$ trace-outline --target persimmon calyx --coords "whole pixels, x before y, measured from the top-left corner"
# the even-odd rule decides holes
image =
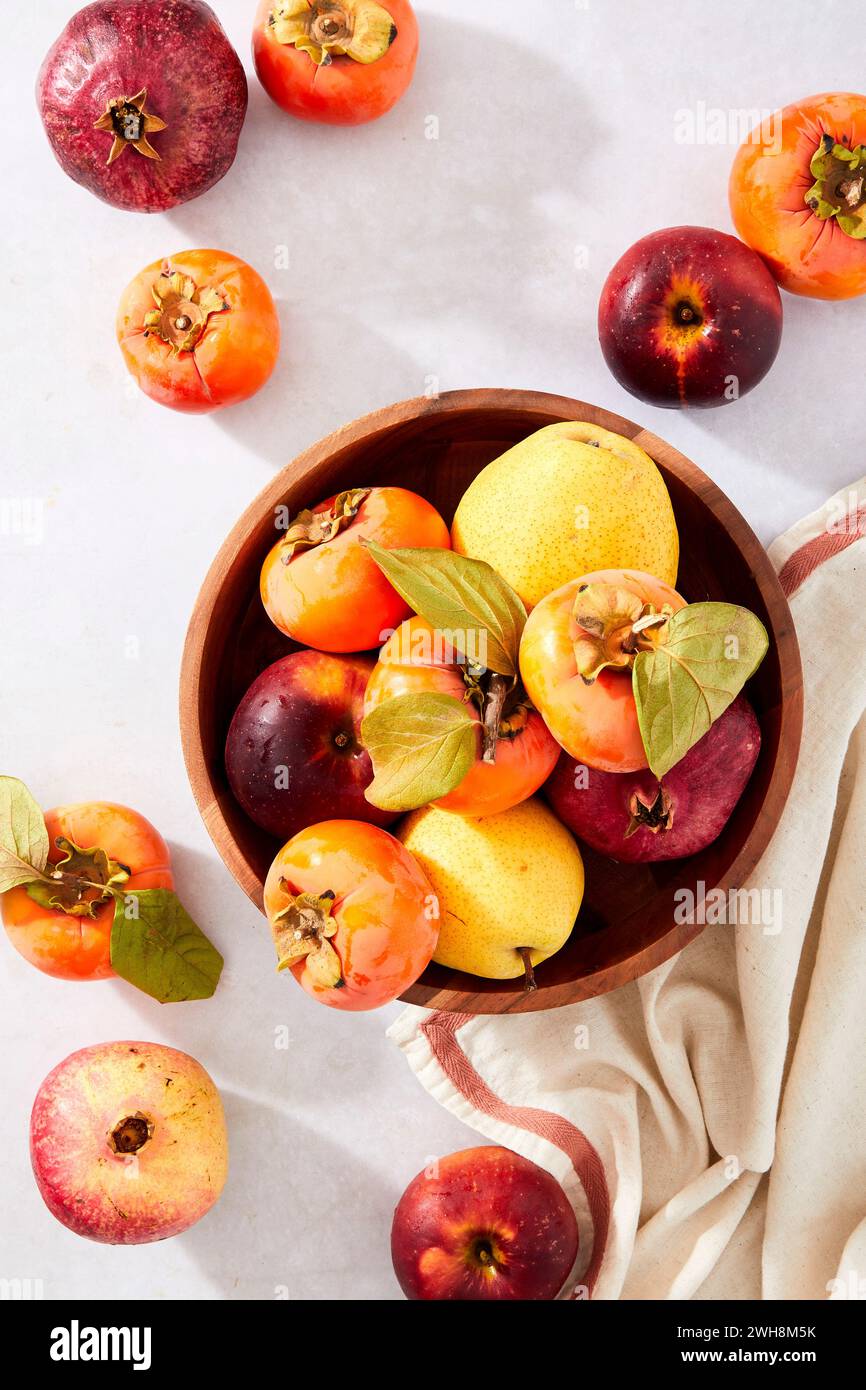
[[[835,219],[841,230],[854,239],[866,239],[866,145],[862,144],[853,147],[834,141],[830,135],[824,134],[810,162],[810,170],[816,181],[803,197],[805,202],[819,220]]]
[[[653,650],[666,641],[672,609],[666,604],[659,610],[628,590],[603,582],[583,584],[578,590],[572,614],[578,631],[572,643],[578,674],[590,685],[604,668],[631,669],[637,652]]]
[[[289,969],[303,960],[315,986],[322,988],[340,988],[345,984],[340,959],[331,942],[337,931],[337,923],[332,914],[335,895],[329,891],[319,896],[309,893],[293,894],[287,906],[274,916],[271,925],[278,958],[278,971]]]
[[[306,53],[319,66],[329,65],[335,57],[344,56],[362,64],[370,64],[384,56],[397,36],[397,28],[390,13],[374,0],[278,0],[270,12],[268,25],[279,43],[293,46]]]
[[[630,819],[623,838],[628,838],[641,828],[647,829],[654,834],[670,830],[673,826],[674,814],[670,796],[660,783],[655,797],[647,799],[639,792],[633,793],[629,803]]]
[[[106,162],[110,165],[123,154],[129,145],[147,158],[159,161],[161,156],[148,140],[148,135],[166,129],[166,122],[154,114],[145,110],[147,99],[147,89],[143,88],[135,96],[118,98],[110,100],[104,113],[94,124],[94,128],[112,134],[114,139]]]
[[[144,320],[145,334],[154,332],[176,353],[193,350],[201,337],[212,314],[228,311],[230,306],[219,292],[211,287],[198,288],[191,278],[165,267],[151,287],[155,307],[146,314]]]
[[[335,499],[330,509],[322,511],[303,510],[291,521],[282,544],[282,562],[287,565],[298,551],[312,548],[331,540],[354,519],[371,490],[367,487],[343,491]]]
[[[47,866],[43,877],[25,886],[28,895],[43,907],[60,910],[69,915],[94,918],[97,907],[115,895],[130,876],[130,869],[113,859],[100,847],[83,848],[61,835],[54,842],[63,852],[63,857],[55,864]]]

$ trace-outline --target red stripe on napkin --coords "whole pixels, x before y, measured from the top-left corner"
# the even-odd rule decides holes
[[[458,1092],[478,1110],[497,1120],[537,1135],[555,1145],[569,1158],[586,1194],[594,1233],[592,1258],[582,1281],[591,1295],[597,1279],[607,1240],[610,1217],[610,1199],[603,1165],[597,1151],[583,1133],[561,1115],[538,1108],[510,1105],[495,1094],[470,1063],[456,1039],[456,1032],[472,1019],[472,1015],[438,1011],[429,1016],[420,1027],[439,1066]]]
[[[786,597],[790,598],[816,569],[827,560],[849,547],[852,543],[866,535],[866,504],[854,512],[850,512],[836,529],[822,533],[799,547],[786,561],[779,573],[779,580]]]

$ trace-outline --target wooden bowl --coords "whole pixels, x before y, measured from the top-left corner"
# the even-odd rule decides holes
[[[633,439],[656,460],[670,492],[682,543],[678,587],[689,600],[723,599],[745,605],[761,618],[770,633],[770,651],[747,689],[762,728],[762,748],[754,774],[721,837],[699,856],[653,865],[618,865],[584,849],[588,891],[567,946],[536,969],[538,991],[526,995],[517,981],[490,981],[432,964],[402,998],[414,1004],[475,1014],[547,1009],[604,993],[648,972],[680,950],[703,929],[698,923],[676,924],[674,893],[680,887],[726,890],[741,886],[758,862],[779,820],[794,774],[802,725],[802,678],[798,646],[789,608],[769,559],[750,527],[719,488],[680,452],[630,421],[587,403],[543,393],[505,390],[470,390],[395,404],[346,426],[290,462],[246,510],[216,556],[199,595],[188,629],[181,674],[180,713],[184,754],[193,793],[206,826],[225,864],[261,910],[263,881],[279,844],[248,819],[230,793],[224,767],[224,741],[233,710],[255,675],[294,646],[268,621],[258,595],[259,568],[274,539],[274,509],[284,503],[292,513],[353,485],[401,484],[429,498],[450,522],[457,501],[481,468],[517,441],[545,425],[570,418],[588,421]]]

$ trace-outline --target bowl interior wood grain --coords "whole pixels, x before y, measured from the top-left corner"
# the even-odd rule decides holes
[[[682,541],[678,588],[688,600],[721,599],[747,606],[761,618],[770,632],[770,651],[746,690],[762,725],[762,749],[753,777],[721,837],[703,853],[682,861],[651,865],[618,865],[584,848],[587,884],[585,900],[568,945],[537,969],[538,991],[525,995],[518,983],[489,981],[432,965],[403,998],[428,1007],[475,1013],[533,1010],[577,1001],[624,984],[666,960],[701,931],[700,921],[676,921],[677,889],[688,888],[700,898],[712,889],[739,888],[755,866],[778,822],[794,774],[802,724],[802,682],[798,647],[788,606],[766,553],[744,519],[712,481],[673,447],[629,421],[581,401],[534,392],[475,390],[407,401],[358,420],[311,448],[283,470],[244,513],[219,552],[205,580],[189,625],[181,676],[181,732],[190,781],[201,814],[223,860],[252,900],[261,908],[263,881],[279,843],[252,824],[230,794],[223,761],[225,735],[236,705],[256,674],[295,646],[270,624],[258,596],[260,563],[274,541],[277,509],[284,506],[292,513],[353,485],[399,484],[423,494],[450,521],[459,498],[481,468],[515,442],[547,424],[566,419],[586,420],[635,440],[655,459],[668,485]]]

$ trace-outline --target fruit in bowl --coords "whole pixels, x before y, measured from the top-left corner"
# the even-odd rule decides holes
[[[122,1041],[86,1047],[68,1056],[47,1075],[35,1098],[30,1121],[30,1147],[33,1172],[42,1198],[52,1215],[75,1234],[103,1243],[128,1245],[157,1241],[179,1234],[201,1219],[219,1199],[228,1172],[228,1143],[222,1102],[211,1077],[195,1059],[173,1048],[153,1043]]]
[[[679,544],[671,502],[661,474],[648,454],[632,441],[586,422],[565,421],[544,427],[525,438],[487,465],[472,481],[457,505],[452,528],[452,545],[456,552],[488,562],[512,587],[528,607],[579,574],[616,565],[648,571],[671,584],[676,580]]]
[[[391,1251],[395,1274],[406,1297],[411,1300],[511,1301],[552,1300],[560,1293],[577,1257],[579,1238],[575,1214],[561,1186],[549,1172],[515,1152],[498,1146],[484,1146],[461,1151],[433,1161],[408,1185],[395,1210],[391,1235]]]
[[[223,251],[201,249],[186,251],[147,266],[127,285],[117,309],[116,335],[128,370],[144,393],[159,404],[187,413],[206,413],[244,401],[258,391],[272,375],[280,347],[280,325],[276,307],[267,285],[254,269],[239,258]]]
[[[762,258],[780,285],[791,293],[829,300],[849,299],[866,292],[866,95],[832,91],[795,102],[765,119],[738,149],[731,172],[729,190],[731,214],[738,233]]]
[[[432,887],[416,860],[387,831],[360,821],[332,820],[303,829],[282,848],[273,861],[264,886],[264,905],[277,948],[278,970],[289,969],[310,997],[333,1007],[353,1011],[372,1009],[391,1001],[418,978],[431,959],[437,937],[437,907]]]
[[[269,550],[261,571],[260,592],[265,611],[278,629],[299,643],[331,652],[359,652],[378,647],[410,613],[410,607],[394,588],[361,542],[372,539],[384,547],[442,547],[450,545],[448,528],[435,508],[420,495],[400,487],[355,487],[286,519],[284,534]]]
[[[378,119],[394,106],[412,81],[418,50],[418,25],[409,0],[303,0],[260,0],[253,35],[253,56],[257,74],[268,96],[282,109],[301,119],[336,125],[355,125]]]
[[[713,407],[735,400],[755,387],[771,368],[781,343],[782,307],[777,285],[759,256],[735,237],[705,227],[683,226],[661,230],[639,239],[615,264],[603,285],[598,312],[599,338],[604,359],[619,384],[641,400],[660,407]],[[629,560],[628,567],[641,568],[668,578],[661,570]]]
[[[260,674],[243,697],[232,720],[226,742],[226,769],[232,792],[251,820],[269,833],[285,841],[309,824],[332,819],[366,820],[385,828],[396,818],[397,812],[379,809],[365,798],[365,790],[373,779],[372,761],[360,738],[366,686],[374,665],[372,658],[303,650],[283,657]]]
[[[141,212],[161,212],[201,195],[219,181],[233,164],[249,95],[243,67],[211,8],[200,0],[98,0],[75,13],[45,58],[37,81],[37,98],[43,123],[57,161],[71,178],[114,207]]]
[[[710,850],[657,874],[603,863],[592,853],[584,901],[555,941],[542,943],[553,954],[536,969],[536,992],[523,992],[519,974],[498,979],[485,963],[459,960],[455,966],[432,963],[401,997],[421,1006],[485,1013],[555,1007],[620,985],[664,961],[701,927],[673,927],[674,889],[684,881],[704,878],[709,890],[739,885],[755,865],[785,800],[799,736],[799,665],[787,606],[765,552],[730,503],[704,475],[663,442],[601,410],[535,393],[469,392],[391,407],[315,446],[274,481],[239,523],[206,581],[189,634],[184,661],[182,715],[186,754],[195,795],[224,859],[253,900],[259,902],[273,843],[225,793],[224,736],[240,692],[257,670],[248,658],[238,683],[239,650],[256,647],[249,615],[264,629],[266,617],[250,584],[270,544],[275,514],[298,511],[311,496],[351,491],[370,478],[413,489],[443,516],[453,515],[470,483],[496,457],[552,419],[568,425],[593,455],[645,445],[669,487],[684,548],[677,590],[683,597],[732,598],[734,603],[687,604],[667,619],[673,628],[683,613],[690,628],[677,630],[674,651],[637,651],[622,675],[643,745],[643,763],[660,783],[715,721],[696,722],[694,741],[683,735],[704,700],[689,648],[700,619],[712,665],[723,660],[724,699],[710,701],[714,719],[722,715],[759,659],[762,628],[744,616],[751,608],[767,623],[773,648],[746,691],[762,726],[761,775],[750,780],[723,835]],[[399,622],[420,619],[459,656],[464,639],[484,681],[510,693],[519,677],[517,657],[527,621],[525,605],[493,565],[439,545],[388,547],[369,540],[361,547],[405,606]],[[384,766],[396,800],[411,794],[416,810],[395,832],[421,817],[448,816],[469,826],[484,826],[492,816],[468,817],[428,804],[455,789],[477,760],[478,708],[455,690],[388,695],[367,718],[409,699],[442,702],[436,734],[429,720],[390,731],[392,752],[372,738],[368,746],[375,776],[366,793],[375,806],[381,787],[370,796]],[[438,788],[416,766],[400,787],[396,767],[422,742],[424,756],[437,765]],[[512,972],[522,941],[505,929],[501,938]],[[675,687],[675,704],[659,702],[656,677]],[[412,652],[397,663],[413,678],[417,655]],[[280,648],[260,652],[261,667],[273,661]],[[536,801],[539,793],[499,815],[507,816]],[[458,964],[484,972],[468,980]],[[567,836],[567,828],[551,813],[552,826]]]
[[[631,773],[614,773],[586,767],[563,753],[543,793],[558,817],[577,837],[597,851],[623,863],[650,862],[683,858],[700,852],[719,838],[747,784],[758,758],[761,741],[760,726],[748,701],[740,694],[676,765],[659,781],[648,768]]]
[[[467,732],[468,767],[453,789],[435,798],[433,786],[425,783],[421,796],[445,809],[472,816],[495,814],[521,802],[538,790],[555,766],[560,750],[537,711],[531,707],[519,682],[508,687],[504,679],[473,664],[424,619],[416,616],[405,621],[383,646],[364,695],[364,738],[375,754],[392,739],[400,724],[388,715],[399,715],[406,727],[408,699],[439,693],[462,707],[464,720],[454,726]],[[425,742],[428,749],[435,738],[436,712],[446,710],[448,705],[416,700],[412,702],[418,729],[417,747]],[[410,810],[413,796],[398,798],[397,810]],[[429,720],[424,719],[424,708],[431,710]],[[382,799],[389,801],[388,787]],[[389,702],[403,700],[399,707]],[[375,789],[367,795],[375,799]]]
[[[4,775],[0,779],[0,904],[5,931],[18,953],[45,974],[64,980],[100,980],[119,976],[162,1002],[207,998],[214,993],[222,968],[222,957],[188,915],[176,896],[168,846],[153,825],[135,810],[110,802],[89,802],[65,805],[43,814],[22,781]]]
[[[582,858],[572,835],[540,799],[534,797],[498,814],[473,819],[431,806],[410,813],[396,830],[399,838],[429,879],[437,903],[439,935],[432,955],[437,964],[496,980],[523,979],[525,988],[534,989],[534,967],[558,951],[570,936],[583,898],[584,876]]]
[[[530,614],[521,640],[520,663],[524,687],[562,747],[576,761],[604,772],[623,773],[650,767],[659,779],[678,763],[727,708],[762,661],[768,647],[768,633],[758,618],[743,607],[721,602],[686,603],[680,595],[654,577],[625,569],[586,575],[548,596]]]
[[[632,570],[603,570],[574,579],[541,600],[529,617],[521,644],[520,663],[524,687],[559,745],[578,761],[612,772],[631,771],[648,765],[632,690],[632,665],[637,651],[653,651],[662,631],[660,625],[651,621],[655,614],[663,625],[666,616],[685,607],[685,601],[671,586],[653,576]],[[634,628],[642,619],[650,621],[650,626]]]

